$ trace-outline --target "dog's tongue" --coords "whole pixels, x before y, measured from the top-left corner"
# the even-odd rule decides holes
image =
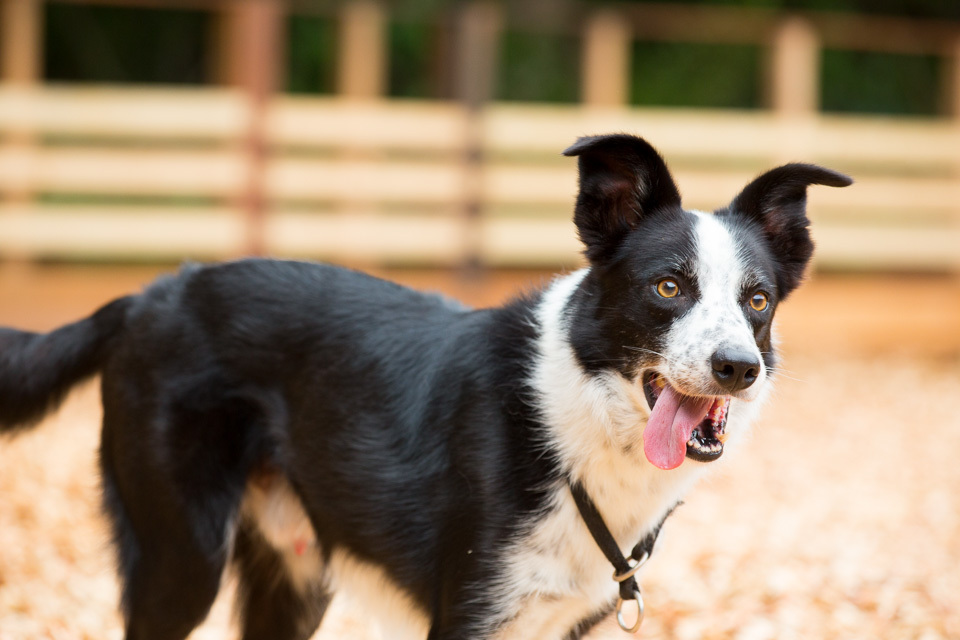
[[[662,390],[651,412],[643,435],[645,456],[653,465],[665,470],[674,469],[682,463],[686,454],[686,444],[695,428],[704,420],[713,402],[713,398],[692,397],[681,395],[668,384]]]

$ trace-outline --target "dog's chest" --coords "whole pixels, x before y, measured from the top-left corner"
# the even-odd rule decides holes
[[[514,544],[504,558],[501,582],[495,588],[500,625],[493,637],[499,640],[535,638],[562,638],[582,620],[598,609],[607,606],[615,594],[614,584],[609,575],[609,566],[583,525],[579,522],[575,507],[561,503],[525,536]]]
[[[507,621],[493,637],[500,639],[547,638],[562,638],[582,621],[612,609],[618,593],[617,583],[612,579],[613,569],[590,534],[565,483],[558,483],[551,499],[550,509],[505,553],[501,583],[497,587],[501,620]],[[627,555],[635,543],[660,524],[664,516],[676,503],[685,488],[686,482],[665,485],[651,484],[645,473],[631,466],[632,474],[607,474],[604,481],[592,483],[591,493],[609,529]],[[623,464],[607,460],[613,472]]]

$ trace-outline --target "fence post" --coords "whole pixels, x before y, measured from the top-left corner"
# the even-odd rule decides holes
[[[217,5],[213,15],[210,34],[213,45],[213,54],[210,59],[211,66],[209,70],[212,78],[217,84],[232,87],[242,87],[244,83],[243,54],[242,50],[244,43],[243,4],[235,2],[225,2]]]
[[[820,42],[813,25],[805,19],[793,16],[785,19],[775,30],[771,53],[769,82],[771,107],[779,115],[802,116],[815,114],[819,107],[819,84]]]
[[[42,27],[43,9],[42,0],[0,0],[0,82],[12,86],[29,89],[42,80]],[[3,146],[18,157],[22,165],[31,166],[36,162],[37,139],[34,131],[28,125],[8,131]],[[34,199],[34,185],[29,177],[25,182],[1,194],[8,208],[7,215],[17,217],[29,215],[29,206]],[[22,248],[10,248],[3,257],[15,273],[24,273],[29,266],[29,250]]]
[[[601,11],[591,16],[587,23],[582,40],[582,58],[581,75],[582,101],[587,105],[608,106],[625,105],[629,100],[630,62],[632,35],[627,21],[620,15],[611,11]]]
[[[767,59],[767,97],[777,121],[777,132],[770,160],[777,165],[810,157],[808,151],[815,135],[815,117],[819,109],[820,61],[820,43],[814,25],[800,16],[787,16],[774,29]],[[811,271],[815,270],[820,256],[819,252],[814,255]]]
[[[381,96],[385,93],[387,76],[386,13],[382,5],[374,0],[356,0],[343,3],[340,10],[337,80],[337,90],[339,94],[354,98],[373,98]]]
[[[32,84],[38,81],[42,74],[42,45],[41,41],[42,13],[41,0],[0,0],[0,80],[10,83],[21,84]]]
[[[253,255],[262,255],[266,249],[265,239],[267,207],[265,176],[269,150],[266,135],[266,118],[270,100],[280,87],[281,51],[284,11],[283,3],[258,0],[241,0],[237,5],[236,23],[233,35],[238,37],[243,47],[231,47],[236,62],[229,67],[242,72],[239,80],[248,97],[250,105],[250,122],[245,142],[248,171],[247,183],[241,197],[247,230],[246,251]]]
[[[467,279],[476,279],[482,262],[483,246],[483,203],[484,137],[483,106],[493,98],[496,83],[501,25],[501,13],[498,5],[488,0],[477,0],[463,5],[457,16],[454,39],[457,49],[454,85],[455,95],[466,110],[466,126],[463,155],[463,198],[461,206],[464,223],[462,272]]]
[[[820,45],[819,38],[812,23],[800,16],[791,16],[784,19],[774,30],[768,61],[768,95],[771,108],[779,120],[779,138],[772,161],[780,163],[807,156],[806,150],[813,141],[814,118],[819,108],[820,62]]]

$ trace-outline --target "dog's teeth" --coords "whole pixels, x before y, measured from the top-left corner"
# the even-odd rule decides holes
[[[698,453],[705,455],[719,454],[723,448],[722,439],[718,439],[713,436],[706,440],[701,438],[698,431],[694,431],[694,435],[686,443],[689,448]]]

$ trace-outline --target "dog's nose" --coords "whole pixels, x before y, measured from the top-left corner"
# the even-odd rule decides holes
[[[754,354],[744,350],[734,349],[721,349],[714,353],[711,359],[713,376],[720,386],[731,393],[750,387],[756,380],[760,372],[761,364]]]

